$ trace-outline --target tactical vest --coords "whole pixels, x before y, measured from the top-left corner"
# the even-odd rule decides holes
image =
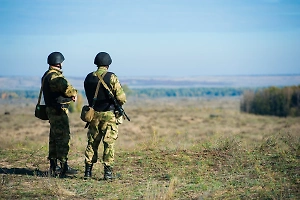
[[[113,101],[109,97],[108,92],[102,84],[100,84],[96,102],[95,101],[94,109],[99,112],[102,111],[107,111],[111,110],[112,111],[115,109]],[[88,100],[89,106],[92,106],[95,93],[99,78],[93,74],[93,71],[86,76],[84,83],[84,87],[86,95]],[[104,77],[103,79],[104,81],[110,89],[110,81],[111,75],[114,73],[110,72],[107,72]]]
[[[52,92],[50,88],[50,82],[49,84],[50,79],[55,72],[50,72],[52,73],[47,74],[48,71],[46,71],[42,78],[42,81],[45,76],[43,87],[43,94],[46,107],[47,106],[57,108],[67,107],[71,101],[73,99],[69,97],[65,97],[63,96],[65,95],[60,92]]]

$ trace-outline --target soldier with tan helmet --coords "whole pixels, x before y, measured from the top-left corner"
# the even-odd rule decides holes
[[[97,97],[93,107],[95,111],[94,117],[90,123],[87,135],[88,139],[88,143],[85,152],[85,171],[84,178],[87,179],[91,177],[93,164],[97,162],[98,156],[98,148],[101,140],[104,146],[102,157],[104,168],[104,180],[113,180],[113,174],[112,169],[114,162],[114,156],[115,150],[114,148],[115,142],[118,137],[118,126],[119,124],[115,114],[116,109],[113,101],[109,96],[107,89],[110,90],[120,105],[123,105],[126,101],[126,95],[117,77],[114,73],[108,71],[109,66],[113,62],[109,54],[105,52],[100,52],[95,56],[94,63],[98,69],[95,71],[88,74],[85,79],[84,83],[84,87],[89,106],[92,106],[96,88],[100,76],[102,78],[107,87],[106,88],[102,83],[99,88]]]
[[[64,178],[67,172],[71,174],[76,173],[76,170],[69,167],[67,162],[70,145],[70,136],[69,119],[67,114],[69,105],[72,101],[76,101],[77,94],[77,90],[71,85],[63,75],[62,68],[62,64],[65,59],[61,52],[53,52],[47,57],[47,62],[49,66],[48,70],[44,74],[42,78],[43,84],[43,94],[46,107],[46,112],[49,119],[50,126],[49,143],[49,153],[48,158],[50,161],[50,175],[56,177],[58,174],[56,170],[57,166],[57,160],[59,160],[61,169],[59,175],[60,178]]]

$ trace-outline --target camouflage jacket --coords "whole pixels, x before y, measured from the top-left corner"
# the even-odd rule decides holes
[[[43,88],[43,92],[44,98],[46,105],[51,106],[56,106],[57,104],[61,104],[70,103],[71,101],[71,97],[76,96],[78,92],[67,80],[63,75],[61,70],[58,69],[51,66],[50,66],[48,71],[46,72],[45,73],[42,79],[45,77]]]
[[[103,75],[103,73],[107,72],[105,76],[103,79],[104,81],[110,89],[116,99],[120,105],[122,105],[127,102],[126,101],[126,96],[124,91],[117,77],[114,73],[110,72],[108,72],[106,67],[100,66],[97,70],[88,74],[84,82],[84,86],[86,95],[90,106],[92,106],[97,84],[99,81],[97,74],[101,76]],[[113,110],[114,106],[112,101],[109,97],[106,90],[102,84],[100,84],[100,87],[98,93],[97,99],[94,105],[94,109],[97,111],[102,111]]]

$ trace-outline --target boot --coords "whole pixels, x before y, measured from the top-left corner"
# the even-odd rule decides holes
[[[87,179],[92,177],[92,170],[93,164],[87,164],[86,162],[85,166],[85,170],[84,179]]]
[[[60,162],[61,168],[59,176],[59,178],[66,178],[66,173],[68,169],[68,165],[67,162]]]
[[[73,175],[78,173],[76,169],[72,168],[67,164],[67,169],[66,174]]]
[[[113,179],[112,168],[111,166],[104,165],[104,180],[112,181],[111,180]]]
[[[57,175],[56,169],[57,167],[57,160],[55,159],[49,159],[50,161],[50,166],[49,175],[52,177],[56,177]]]

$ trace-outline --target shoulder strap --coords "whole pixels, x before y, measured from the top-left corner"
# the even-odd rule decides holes
[[[100,80],[102,79],[103,81],[103,77],[106,75],[107,71],[103,73],[102,76],[101,76],[96,73],[99,79],[99,81],[98,81],[96,89],[93,100],[92,107],[94,107],[95,103],[96,102],[99,89],[101,81]],[[101,78],[101,79],[99,78],[100,76]]]
[[[104,76],[101,76],[97,74],[98,78],[99,78],[99,82],[100,82],[100,80],[103,85],[108,91],[112,96],[114,96],[112,92],[103,79]]]
[[[42,94],[43,84],[44,86],[44,81],[46,77],[50,72],[50,70],[48,70],[44,77],[43,77],[41,86],[39,95],[38,100],[37,106],[38,105],[40,105],[41,98]]]

